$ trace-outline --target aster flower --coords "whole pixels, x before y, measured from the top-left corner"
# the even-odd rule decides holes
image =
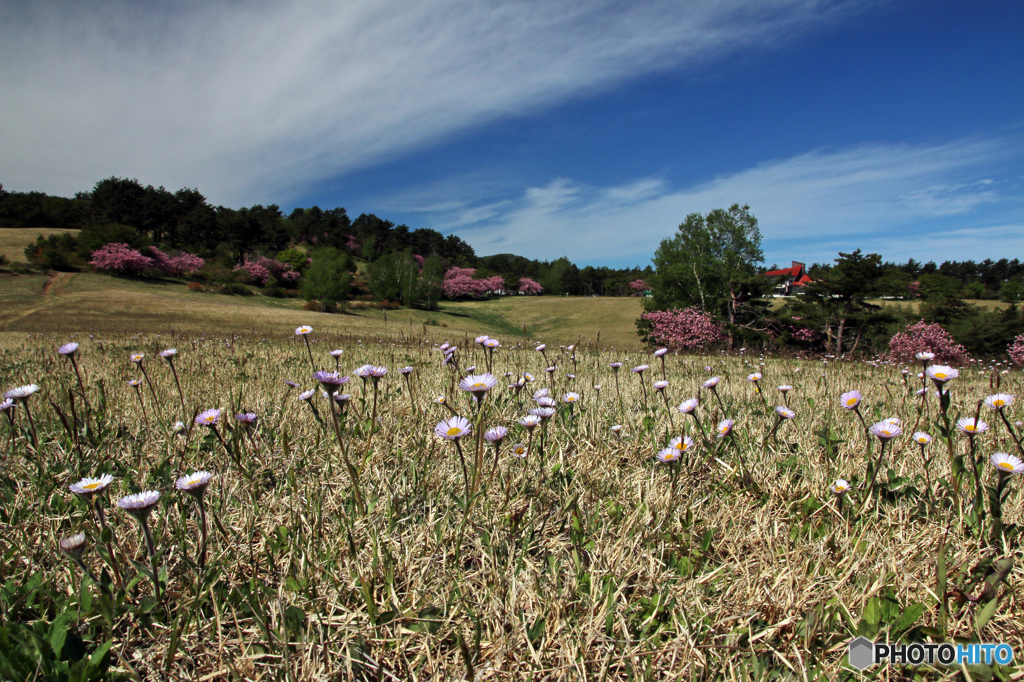
[[[668,353],[668,349],[666,348],[661,348],[655,351],[654,350],[653,356],[656,357],[661,357]]]
[[[679,459],[681,451],[671,447],[663,449],[657,453],[657,460],[661,463],[671,464]]]
[[[734,426],[734,421],[731,419],[724,419],[716,426],[716,434],[718,438],[724,438],[730,434]]]
[[[783,406],[776,406],[775,411],[777,415],[780,419],[790,419],[794,418],[796,413],[791,409],[787,407]]]
[[[516,443],[512,448],[512,452],[513,456],[520,458],[524,458],[528,455],[528,450],[526,446],[520,443]]]
[[[1014,400],[1014,396],[1009,394],[999,393],[987,397],[984,402],[990,409],[999,410],[1012,405]]]
[[[457,440],[471,433],[472,427],[467,419],[459,416],[454,416],[446,420],[443,420],[436,425],[435,430],[435,434],[442,438],[449,440]]]
[[[311,389],[300,393],[296,398],[300,401],[309,401],[313,397],[315,393],[315,389]]]
[[[649,369],[649,365],[643,364],[645,365],[640,365],[631,369],[633,373],[641,374],[648,369]]]
[[[24,402],[33,394],[40,390],[39,386],[34,384],[30,384],[14,388],[7,391],[2,395],[6,399],[11,399]]]
[[[221,413],[221,410],[217,408],[213,408],[204,411],[197,415],[195,419],[195,424],[202,426],[215,426],[219,421]]]
[[[556,401],[552,398],[545,396],[536,399],[535,401],[539,407],[556,407],[557,405]]]
[[[489,337],[486,335],[482,335],[475,338],[475,342],[478,344],[482,345],[487,341]]]
[[[292,381],[288,380],[284,380],[285,385],[289,387],[291,389],[299,388],[298,384]]]
[[[127,383],[131,386],[136,388],[140,386],[142,382],[140,379],[134,378],[133,379],[129,379]]]
[[[79,344],[74,342],[69,342],[59,347],[57,352],[64,356],[71,356],[75,354],[79,347]]]
[[[344,351],[343,349],[334,349],[329,352],[329,354],[333,357],[337,359],[341,357],[343,355]]]
[[[688,436],[683,436],[679,437],[675,437],[669,441],[669,448],[677,451],[680,453],[689,451],[693,446],[693,440]]]
[[[703,382],[702,387],[709,389],[714,389],[718,385],[720,381],[720,377],[712,377],[707,380]]]
[[[580,399],[580,395],[575,392],[567,392],[563,397],[563,402],[571,404],[578,401]]]
[[[388,368],[381,366],[373,366],[371,365],[368,371],[369,377],[375,381],[380,379],[384,377],[388,372]]]
[[[172,432],[177,435],[182,433],[186,431],[187,429],[186,425],[181,421],[176,421],[172,427]]]
[[[556,367],[554,366],[550,366],[544,369],[544,371],[549,374],[551,374],[556,371]]]
[[[529,414],[539,417],[544,421],[550,418],[556,414],[556,409],[552,407],[540,407],[529,410]]]
[[[314,380],[318,381],[329,394],[333,394],[337,392],[340,386],[346,383],[350,380],[350,376],[341,376],[337,371],[331,372],[321,370],[316,372],[312,375]]]
[[[546,348],[546,344],[540,344],[534,349],[537,351],[543,353]]]
[[[472,365],[472,366],[465,368],[464,372],[468,375],[474,373],[476,369],[476,365]]]
[[[136,364],[140,364],[144,358],[145,354],[141,352],[134,352],[129,355],[130,361]]]
[[[785,394],[792,390],[794,388],[790,385],[781,385],[777,387],[777,390],[784,394]]]
[[[623,366],[623,362],[611,362],[613,363],[609,363],[609,367],[614,371],[612,372],[616,372]]]
[[[922,361],[929,361],[935,358],[935,353],[924,351],[926,352],[919,352],[915,354],[915,359]]]
[[[408,375],[412,373],[413,371],[413,367],[409,366],[405,366],[407,367],[399,368],[398,372],[403,375]]]
[[[80,561],[83,554],[86,548],[86,538],[84,534],[80,533],[60,540],[59,545],[61,552],[77,562]]]
[[[177,489],[190,495],[197,499],[201,499],[207,487],[213,478],[213,474],[207,471],[198,471],[179,478],[174,482]]]
[[[484,438],[486,440],[497,445],[500,445],[507,435],[508,429],[503,426],[490,427],[485,431]]]
[[[979,420],[976,421],[974,417],[966,417],[958,420],[955,426],[957,431],[971,436],[986,432],[988,429],[988,425],[986,422]]]
[[[610,427],[611,431],[617,434],[621,432],[622,428],[623,428],[622,425],[617,424]]]
[[[542,422],[540,416],[534,414],[532,412],[525,417],[521,419],[517,422],[529,431],[531,431]]]
[[[488,372],[480,375],[468,375],[459,382],[459,388],[464,391],[470,392],[477,402],[481,401],[486,395],[488,391],[494,387],[498,382],[497,378]]]
[[[129,495],[118,500],[117,505],[123,510],[141,522],[146,519],[155,508],[161,496],[158,491],[147,491],[136,494]]]
[[[1014,474],[1024,474],[1024,463],[1018,457],[1002,452],[997,452],[992,455],[990,459],[991,464],[1001,473]]]
[[[654,390],[661,391],[668,387],[669,383],[667,380],[658,380],[653,383]]]
[[[902,434],[902,430],[899,425],[888,420],[883,420],[872,425],[869,429],[869,433],[879,439],[880,441],[885,442]]]
[[[683,414],[693,414],[699,405],[699,401],[695,398],[691,398],[684,401],[677,407],[678,411]]]
[[[304,336],[310,334],[313,330],[312,326],[307,325],[303,325],[295,329],[295,334],[300,336]]]
[[[922,447],[931,443],[933,439],[928,433],[919,431],[914,433],[912,437],[915,442],[922,446]]]
[[[111,474],[104,474],[97,478],[82,478],[79,482],[70,484],[69,489],[74,493],[81,496],[86,497],[101,493],[113,482],[114,478]]]
[[[925,373],[927,377],[940,386],[953,379],[959,377],[959,371],[948,366],[938,365],[932,365],[927,368]]]
[[[176,356],[177,352],[177,348],[170,348],[160,351],[159,356],[164,359],[170,361]]]
[[[523,380],[527,382],[535,382],[535,376],[528,372],[524,372],[522,376],[523,376]]]
[[[755,372],[748,375],[747,379],[751,382],[755,383],[762,379],[763,375],[759,372]]]
[[[348,403],[351,399],[351,394],[345,393],[336,393],[333,397],[335,402],[343,404]]]
[[[235,420],[239,423],[246,427],[250,427],[254,425],[258,419],[256,414],[251,412],[246,413],[240,413],[235,415]]]
[[[484,347],[492,350],[500,346],[500,342],[496,339],[492,338],[487,338],[483,343]]]
[[[536,391],[535,391],[533,395],[533,399],[536,400],[543,397],[548,397],[550,393],[548,388],[542,388]]]
[[[847,492],[850,486],[850,484],[845,479],[839,478],[833,483],[830,487],[831,492],[838,497],[841,496]]]
[[[862,399],[862,395],[860,391],[854,390],[842,394],[840,398],[840,404],[844,409],[851,410],[858,407]]]

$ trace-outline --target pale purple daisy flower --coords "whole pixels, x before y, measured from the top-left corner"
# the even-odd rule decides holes
[[[468,420],[460,416],[454,416],[438,423],[435,428],[435,434],[440,437],[449,440],[457,440],[467,435],[471,432],[472,428]]]
[[[176,479],[175,485],[177,489],[190,495],[197,498],[201,498],[213,477],[213,473],[206,471],[198,471]]]
[[[787,407],[783,406],[776,406],[775,411],[780,419],[791,419],[795,417],[796,413],[791,409]]]
[[[998,410],[1012,405],[1014,401],[1014,396],[1009,394],[999,393],[987,397],[983,403],[991,409]]]
[[[254,425],[258,418],[256,414],[251,412],[246,413],[240,413],[235,415],[235,420],[241,424],[246,427],[250,427]]]
[[[999,471],[1005,473],[1020,474],[1024,474],[1024,462],[1015,456],[1001,452],[997,452],[992,455],[990,459],[992,465]]]
[[[72,356],[79,349],[79,344],[74,342],[69,342],[59,347],[57,352],[62,355],[67,356]]]
[[[300,393],[296,398],[300,401],[309,401],[315,394],[315,389],[311,389]]]
[[[919,431],[914,433],[912,437],[914,441],[923,446],[931,443],[934,439],[928,433]]]
[[[580,394],[573,392],[567,392],[563,397],[563,402],[570,404],[576,402],[580,399]]]
[[[948,366],[938,365],[932,365],[927,368],[925,373],[927,377],[937,384],[940,385],[958,377],[959,371]]]
[[[487,441],[495,444],[499,446],[506,436],[508,431],[506,427],[502,426],[490,427],[485,433],[484,437]]]
[[[649,367],[648,365],[644,364],[645,365],[640,365],[631,369],[632,373],[643,374],[641,373],[645,371],[650,368]]]
[[[840,404],[844,409],[851,410],[857,407],[860,403],[862,399],[862,395],[860,391],[854,390],[842,394],[840,397]]]
[[[677,408],[680,413],[687,414],[693,414],[699,405],[699,401],[695,398],[691,398],[683,401]]]
[[[844,494],[848,491],[850,484],[845,479],[839,478],[830,486],[830,491],[838,497]]]
[[[902,434],[902,430],[899,425],[888,420],[874,423],[869,429],[870,434],[875,436],[881,441],[885,442]]]
[[[661,357],[668,353],[668,349],[666,348],[661,348],[655,351],[654,350],[653,356],[656,357]]]
[[[657,460],[661,463],[671,464],[679,459],[681,451],[671,447],[663,449],[657,453]]]
[[[654,390],[661,391],[668,387],[669,383],[667,380],[658,380],[653,383]]]
[[[734,421],[731,419],[724,419],[716,426],[716,434],[718,438],[724,438],[730,434],[734,426]]]
[[[169,361],[172,360],[177,353],[177,348],[170,348],[160,351],[158,356]]]
[[[670,440],[669,444],[669,448],[682,452],[686,452],[693,447],[693,440],[688,436],[683,436],[679,437],[676,437]]]
[[[487,393],[491,389],[498,383],[498,379],[488,372],[480,375],[468,375],[459,382],[459,388],[464,391],[470,392],[477,401],[481,400]]]
[[[221,410],[217,408],[213,408],[204,411],[197,415],[195,419],[195,424],[203,426],[215,426],[219,421],[221,413]]]
[[[33,394],[40,390],[39,386],[34,384],[30,384],[14,388],[7,391],[3,394],[3,398],[22,401],[26,401]]]
[[[411,366],[408,366],[401,368],[397,371],[403,375],[408,375],[412,373],[414,368]]]
[[[59,545],[60,551],[75,561],[80,561],[83,554],[86,548],[86,536],[82,533],[65,538],[59,541]]]
[[[708,389],[712,389],[716,387],[720,381],[720,377],[711,377],[711,378],[703,382],[702,386]]]
[[[156,506],[160,498],[161,494],[157,491],[146,491],[136,494],[129,495],[118,500],[117,505],[123,510],[141,521],[145,520]]]
[[[109,474],[104,474],[97,478],[82,478],[79,482],[70,484],[69,489],[75,494],[87,497],[104,491],[113,481],[114,477]]]
[[[533,429],[541,423],[541,418],[534,414],[533,415],[531,410],[531,414],[529,414],[525,417],[521,419],[517,422],[529,431]]]
[[[955,426],[957,430],[968,435],[974,435],[986,432],[989,427],[986,422],[979,420],[976,421],[974,417],[966,417],[958,420]]]
[[[137,364],[141,363],[145,356],[145,354],[141,352],[134,352],[129,355],[129,361]]]
[[[312,326],[307,325],[303,325],[295,329],[295,334],[300,336],[304,336],[310,334],[313,330]]]

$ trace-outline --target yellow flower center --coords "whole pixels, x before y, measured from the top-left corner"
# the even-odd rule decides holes
[[[846,490],[846,486],[836,484],[835,488],[836,492],[843,492]]]
[[[208,423],[212,423],[215,421],[215,417],[211,415],[206,417],[205,420]]]
[[[93,490],[97,488],[101,485],[101,482],[96,481],[98,482],[94,482],[83,485],[82,488],[88,490]]]
[[[718,431],[723,435],[725,435],[728,431],[729,430],[728,427],[723,427]]]
[[[936,374],[935,372],[935,377],[942,380],[946,379],[947,375],[944,373],[937,372]]]
[[[921,438],[919,438],[918,441],[921,444],[927,444],[927,439]]]
[[[997,465],[1002,469],[1008,471],[1013,471],[1014,468],[1013,465],[1008,462],[1001,462]]]
[[[976,428],[974,425],[965,425],[964,429],[965,431],[974,432]]]
[[[856,398],[851,398],[847,400],[847,405],[852,407],[858,403],[858,399]]]
[[[474,392],[481,391],[486,391],[488,387],[486,384],[478,382],[473,384],[469,389]]]
[[[461,429],[458,427],[452,427],[447,430],[447,435],[452,436],[456,436],[460,434],[461,434]]]
[[[993,401],[993,405],[997,407],[1002,407],[1006,405],[1005,401],[1001,399],[998,399]]]

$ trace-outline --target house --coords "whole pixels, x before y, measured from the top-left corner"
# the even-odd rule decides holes
[[[805,264],[797,261],[792,261],[791,267],[762,273],[764,276],[782,278],[776,289],[776,295],[789,296],[800,292],[800,288],[812,282],[806,272]]]

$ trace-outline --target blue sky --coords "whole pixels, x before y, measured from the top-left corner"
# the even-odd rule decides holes
[[[355,0],[343,3],[291,2],[77,3],[56,9],[45,3],[6,3],[0,10],[0,175],[5,188],[70,194],[110,175],[136,177],[147,183],[200,188],[213,203],[337,206],[462,236],[482,255],[507,251],[545,260],[564,255],[582,265],[643,266],[688,213],[746,202],[760,222],[767,262],[830,261],[839,250],[865,249],[891,260],[1024,257],[1024,3],[838,0],[683,2],[507,2]]]

